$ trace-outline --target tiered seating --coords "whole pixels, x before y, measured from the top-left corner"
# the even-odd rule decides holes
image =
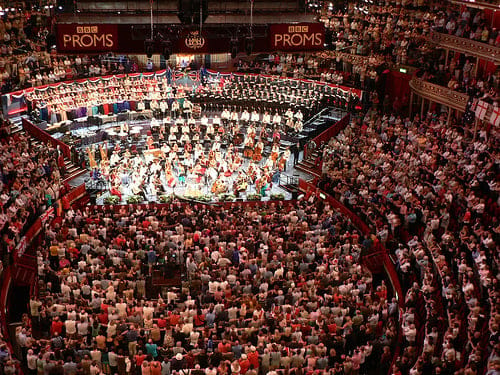
[[[367,115],[362,126],[352,125],[323,149],[325,178],[321,185],[354,210],[361,213],[376,228],[381,240],[394,250],[402,273],[403,286],[410,289],[416,281],[415,287],[424,294],[423,302],[415,296],[415,317],[423,319],[417,337],[425,336],[423,352],[419,349],[414,357],[406,347],[400,364],[406,366],[405,353],[416,361],[415,372],[426,366],[439,367],[446,371],[453,371],[463,365],[467,368],[485,366],[485,357],[473,336],[482,332],[489,313],[489,307],[481,308],[487,301],[479,291],[479,283],[473,259],[485,259],[479,262],[482,268],[482,283],[490,283],[487,259],[495,259],[496,255],[490,251],[494,246],[486,225],[497,208],[495,204],[487,210],[483,202],[495,196],[493,173],[485,172],[486,179],[475,175],[481,169],[465,170],[460,163],[457,172],[461,181],[445,180],[439,158],[459,160],[465,150],[449,148],[460,133],[452,130],[439,131],[445,122],[431,124],[425,119],[419,121],[421,128],[417,130],[414,123],[407,120],[404,131],[395,117],[381,119]],[[457,193],[457,185],[473,180],[473,194],[467,197]],[[478,245],[485,253],[471,247],[467,232],[482,240]],[[472,150],[484,150],[483,143],[477,142],[463,147]],[[433,326],[437,333],[431,355],[427,350],[431,346],[429,336],[435,336]],[[498,148],[490,148],[485,160],[498,154]],[[411,272],[416,268],[421,270],[420,277],[410,277]],[[431,149],[439,150],[433,158],[429,158]],[[391,239],[403,244],[395,248]],[[488,168],[493,166],[486,161],[480,164]],[[414,184],[408,184],[408,178],[413,178]],[[398,147],[398,155],[394,155],[394,147]],[[425,137],[427,142],[418,144]],[[409,292],[408,299],[414,295]]]

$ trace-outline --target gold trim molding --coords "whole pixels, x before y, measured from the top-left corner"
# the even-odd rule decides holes
[[[460,111],[464,113],[468,100],[468,95],[449,89],[445,87],[428,82],[418,78],[413,78],[409,83],[410,87],[414,93],[433,102],[439,103]]]
[[[465,38],[461,38],[456,36],[437,32],[432,32],[430,38],[431,41],[443,48],[459,52],[493,62],[500,66],[500,48],[489,44]]]

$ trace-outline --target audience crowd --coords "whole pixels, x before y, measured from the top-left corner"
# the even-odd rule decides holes
[[[4,266],[9,265],[15,247],[27,228],[50,206],[59,198],[61,188],[61,173],[64,173],[64,160],[58,149],[51,148],[43,144],[35,145],[30,137],[21,133],[10,134],[10,121],[2,121],[0,130],[0,231],[2,238],[0,242],[0,259]]]
[[[428,112],[422,119],[417,115],[412,119],[389,114],[382,114],[373,109],[360,121],[355,121],[338,136],[324,146],[321,187],[358,213],[377,231],[377,237],[394,253],[406,296],[402,325],[405,338],[405,347],[393,370],[394,373],[411,374],[446,373],[482,374],[486,363],[493,372],[499,368],[498,347],[498,287],[499,241],[498,133],[495,128],[490,133],[482,129],[476,137],[456,123],[447,124],[446,115]]]
[[[294,206],[269,205],[264,207],[234,206],[227,208],[213,208],[174,204],[167,208],[122,208],[117,212],[110,210],[70,209],[55,228],[47,230],[44,242],[38,252],[39,294],[30,301],[30,315],[17,330],[17,342],[30,372],[49,374],[309,374],[385,373],[389,368],[398,331],[398,305],[383,281],[374,277],[360,262],[361,253],[370,247],[372,241],[355,230],[347,219],[313,196],[309,196]],[[172,262],[186,274],[178,289],[154,290],[148,277],[156,267],[170,267]]]
[[[2,10],[4,16],[0,18],[0,78],[0,88],[1,94],[28,87],[38,86],[77,78],[134,72],[139,69],[137,63],[124,56],[117,57],[109,54],[87,56],[83,55],[57,55],[55,48],[55,38],[52,33],[54,6],[53,1],[42,1],[33,5],[29,2],[20,2],[14,7]]]
[[[372,109],[323,146],[321,187],[368,222],[376,236],[365,238],[343,217],[309,194],[295,208],[278,206],[255,208],[237,206],[230,209],[173,205],[168,209],[107,210],[71,209],[47,233],[38,251],[38,293],[30,300],[30,312],[16,332],[15,343],[28,373],[41,375],[158,374],[398,374],[496,374],[500,369],[498,286],[499,247],[498,136],[496,129],[479,129],[477,135],[437,111],[410,118],[401,117],[395,105],[377,105],[377,98]],[[382,72],[392,64],[416,66],[419,77],[498,105],[498,72],[478,68],[474,58],[448,58],[444,51],[433,48],[428,38],[435,31],[500,47],[500,34],[488,25],[482,11],[433,1],[376,1],[351,3],[340,12],[325,5],[320,18],[326,24],[331,56],[273,53],[260,60],[237,63],[236,70],[302,78],[310,78],[375,91]],[[0,20],[0,91],[4,92],[76,78],[137,71],[140,67],[126,57],[100,56],[58,56],[51,48],[50,1],[30,10],[23,4],[4,12]],[[10,134],[10,122],[2,120],[0,127],[0,274],[11,261],[14,249],[25,229],[60,196],[64,162],[59,150],[35,143],[25,134]],[[373,276],[359,260],[379,240],[393,255],[404,291],[405,310],[399,316],[398,305],[383,281]],[[182,268],[184,276],[177,289],[156,290],[149,277],[154,269],[170,270]],[[0,336],[0,374],[15,374],[19,367]],[[391,366],[400,327],[404,340],[395,363]]]
[[[468,38],[497,47],[500,46],[500,35],[496,29],[490,27],[490,21],[486,20],[482,10],[472,8],[453,6],[448,3],[434,2],[419,5],[411,2],[395,2],[381,1],[369,2],[360,1],[350,3],[345,9],[321,8],[321,19],[331,34],[331,47],[338,53],[344,51],[354,55],[367,56],[382,63],[415,66],[425,72],[423,78],[454,89],[466,92],[470,95],[479,97],[483,96],[495,98],[498,94],[498,79],[493,68],[483,67],[478,71],[476,58],[469,58],[461,54],[459,60],[450,56],[448,62],[445,50],[433,48],[431,32],[451,34],[463,38]],[[344,76],[348,73],[361,75],[361,83],[364,77],[374,73],[367,66],[374,66],[373,62],[360,59],[358,64],[343,63],[342,70],[338,66],[334,75],[338,76],[340,70]],[[337,58],[337,65],[341,59]],[[479,93],[475,90],[484,91]]]

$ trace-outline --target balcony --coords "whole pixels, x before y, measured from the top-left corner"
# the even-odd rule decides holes
[[[456,5],[479,9],[489,9],[495,11],[500,11],[500,6],[498,2],[492,1],[485,1],[463,0],[450,0],[451,3]]]
[[[418,78],[413,78],[409,84],[412,91],[419,96],[428,100],[445,105],[461,112],[465,112],[466,105],[469,98],[467,94],[462,93],[449,89],[446,87],[431,83]]]
[[[436,32],[432,32],[430,39],[430,41],[438,45],[438,46],[446,49],[463,53],[467,55],[476,57],[483,60],[490,61],[500,66],[500,48],[481,42],[465,38],[455,37],[457,36]]]

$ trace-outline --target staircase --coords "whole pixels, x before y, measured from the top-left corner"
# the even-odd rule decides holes
[[[292,194],[292,199],[297,199],[297,198],[302,192],[299,187],[299,177],[297,176],[292,176],[284,174],[280,175],[279,183],[280,187],[289,192]]]
[[[87,171],[87,170],[80,167],[80,166],[76,165],[65,157],[64,159],[65,169],[65,173],[63,177],[63,184],[68,183],[74,179],[88,172]]]
[[[68,183],[72,180],[88,171],[76,165],[70,160],[65,157],[64,162],[65,172],[61,173],[62,177],[62,184]],[[27,117],[25,116],[21,116],[10,119],[11,123],[11,134],[13,135],[17,133],[30,136],[31,141],[32,145],[36,148],[41,147],[45,147],[45,144],[36,138],[30,135],[25,132],[22,126],[22,119]]]
[[[315,162],[318,156],[320,156],[320,151],[316,150],[312,151],[307,157],[300,161],[295,167],[297,169],[313,176],[316,178],[320,178],[321,176],[321,166],[317,166],[316,167]]]

